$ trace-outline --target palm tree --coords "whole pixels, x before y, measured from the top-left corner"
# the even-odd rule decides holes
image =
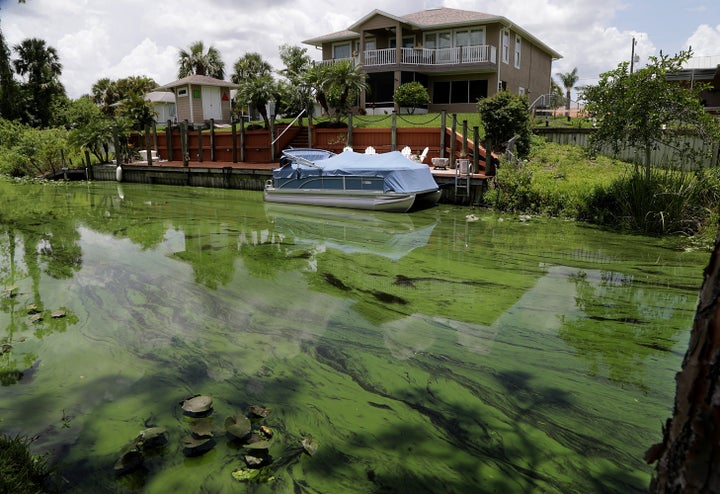
[[[327,96],[335,110],[335,116],[337,120],[351,108],[350,100],[361,92],[366,91],[369,87],[365,79],[365,75],[360,70],[359,66],[352,60],[342,60],[331,65],[329,69],[325,73],[325,79],[321,81],[322,90]]]
[[[17,118],[17,82],[14,80],[10,56],[10,51],[6,43],[1,28],[0,31],[0,117],[10,120]]]
[[[53,47],[47,46],[44,40],[32,38],[15,45],[14,49],[18,56],[13,62],[15,72],[21,76],[26,77],[26,82],[22,88],[25,95],[25,118],[34,125],[47,126],[50,120],[52,103],[55,97],[65,94],[64,88],[58,80],[63,70],[57,52]]]
[[[566,90],[566,115],[569,120],[570,118],[571,90],[580,78],[577,74],[577,68],[574,68],[571,72],[565,73],[558,73],[556,74],[560,79],[563,86]]]
[[[179,67],[178,78],[183,78],[192,75],[204,75],[220,79],[224,79],[224,65],[219,52],[215,47],[211,46],[205,52],[205,47],[203,41],[197,41],[189,46],[189,51],[180,50],[178,58]]]
[[[272,67],[269,63],[262,59],[262,55],[256,52],[252,52],[246,54],[237,60],[234,66],[234,72],[230,79],[237,84],[241,84],[244,80],[257,78],[272,73]]]
[[[234,65],[234,71],[231,77],[231,81],[238,85],[238,90],[235,100],[241,106],[254,107],[261,115],[267,128],[269,121],[265,106],[273,97],[277,90],[272,74],[272,66],[262,58],[261,54],[256,52],[246,53],[246,54],[238,59]]]

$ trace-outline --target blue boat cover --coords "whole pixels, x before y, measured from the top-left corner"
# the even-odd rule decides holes
[[[290,165],[273,170],[273,178],[286,178],[318,176],[380,176],[384,178],[384,190],[403,193],[429,191],[439,189],[428,166],[424,164],[411,161],[398,151],[378,154],[364,154],[347,150],[328,158],[314,161],[314,166],[294,162]]]

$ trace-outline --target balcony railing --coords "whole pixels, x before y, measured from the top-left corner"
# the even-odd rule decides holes
[[[496,63],[496,48],[490,44],[473,46],[438,49],[412,48],[402,48],[400,64],[421,65],[429,66],[461,64],[466,63]],[[397,51],[393,48],[388,49],[366,50],[364,54],[364,66],[370,66],[393,65],[397,64]]]
[[[478,45],[473,46],[438,49],[412,48],[401,48],[401,65],[432,66],[485,63],[495,64],[497,60],[497,51],[495,46],[489,45]],[[395,48],[384,49],[366,50],[364,54],[364,66],[397,65],[397,52]],[[337,59],[323,60],[316,63],[325,65],[348,59]],[[359,59],[355,56],[354,61],[359,64]]]

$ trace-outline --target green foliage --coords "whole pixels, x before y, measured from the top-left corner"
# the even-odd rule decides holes
[[[152,91],[157,85],[153,79],[143,76],[132,76],[127,78],[119,79],[115,81],[105,78],[99,80],[92,86],[92,101],[99,107],[103,114],[111,117],[126,110],[121,110],[126,106],[135,107],[138,105],[137,98],[142,97],[148,92]],[[136,109],[130,108],[129,113],[135,113]],[[137,125],[141,126],[141,121],[137,121]]]
[[[707,169],[696,172],[685,172],[670,170],[653,170],[649,179],[637,172],[628,173],[615,181],[606,189],[598,189],[588,202],[588,210],[597,212],[594,219],[597,223],[620,227],[632,231],[655,235],[680,234],[691,236],[697,234],[714,236],[717,232],[718,213],[717,208],[720,198],[720,169]]]
[[[53,102],[57,98],[65,98],[65,91],[58,79],[62,72],[62,67],[56,50],[52,47],[46,45],[45,41],[37,38],[23,40],[20,44],[13,46],[17,56],[13,61],[13,66],[17,74],[25,78],[25,83],[20,86],[19,95],[20,117],[24,122],[37,127],[46,127],[51,123]]]
[[[311,57],[307,53],[307,48],[303,48],[284,44],[279,49],[280,57],[285,67],[278,72],[287,80],[287,84],[282,85],[283,104],[286,112],[292,115],[296,115],[309,106],[312,98],[312,87],[309,83],[307,75],[313,64]]]
[[[338,121],[349,112],[350,108],[354,105],[360,92],[369,89],[364,75],[360,70],[359,66],[352,60],[343,60],[324,67],[320,73],[317,87],[327,100],[327,109],[332,109],[332,113]]]
[[[485,196],[486,201],[498,209],[507,211],[557,216],[575,219],[581,217],[587,209],[586,203],[596,187],[604,187],[610,184],[614,177],[619,177],[629,169],[629,165],[602,157],[590,161],[580,147],[543,142],[540,138],[534,137],[532,145],[532,151],[527,162],[522,162],[515,165],[511,163],[502,163],[493,182],[493,186]]]
[[[68,148],[67,136],[68,132],[63,128],[53,128],[43,130],[0,119],[0,173],[12,176],[40,176],[49,172],[57,171],[62,167],[63,157]]]
[[[34,494],[45,492],[48,484],[51,479],[51,472],[47,464],[47,457],[40,455],[33,455],[30,450],[32,440],[21,436],[12,437],[5,434],[0,436],[0,492],[19,494]]]
[[[209,46],[206,51],[203,41],[196,41],[190,45],[189,50],[180,50],[178,54],[178,63],[179,67],[178,74],[178,78],[183,78],[192,75],[203,75],[219,79],[224,79],[224,63],[218,50],[214,46]]]
[[[494,152],[504,152],[505,143],[515,136],[520,136],[516,143],[517,154],[520,158],[527,156],[530,151],[531,130],[530,125],[529,104],[525,96],[511,94],[506,91],[501,91],[492,97],[480,100],[478,104],[479,113],[485,129],[487,142],[492,143],[491,148]]]
[[[692,243],[709,247],[717,234],[720,217],[720,168],[710,168],[692,172],[665,170],[654,170],[649,181],[636,171],[633,165],[601,156],[590,159],[580,147],[548,143],[535,138],[528,162],[516,164],[503,163],[484,198],[487,204],[497,209],[517,213],[538,214],[569,218],[633,232],[655,235],[669,235],[678,234],[694,237]]]
[[[230,79],[239,86],[235,98],[236,106],[242,107],[246,105],[253,107],[260,113],[266,127],[270,127],[270,117],[267,113],[266,106],[268,102],[279,100],[281,91],[273,78],[271,65],[263,59],[259,53],[247,53],[236,61],[233,74]]]
[[[397,105],[401,107],[405,107],[409,108],[409,113],[413,115],[417,107],[426,105],[431,101],[427,90],[420,82],[414,81],[400,85],[396,90],[394,96],[394,100]]]
[[[627,147],[635,148],[643,158],[645,165],[645,179],[651,180],[650,152],[659,142],[675,147],[682,147],[682,138],[689,130],[695,135],[706,140],[717,139],[720,134],[718,123],[705,111],[700,101],[699,94],[707,85],[695,83],[691,88],[668,80],[668,75],[679,71],[683,63],[691,57],[691,51],[684,51],[672,57],[662,55],[650,58],[650,63],[644,68],[631,73],[626,62],[620,63],[616,69],[602,74],[598,84],[584,88],[583,93],[587,112],[598,120],[598,126],[591,138],[591,145],[595,152],[608,145],[616,153]],[[690,157],[693,151],[688,147],[681,150],[685,158]]]

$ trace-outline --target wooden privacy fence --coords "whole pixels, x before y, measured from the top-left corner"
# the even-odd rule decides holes
[[[659,143],[651,154],[651,165],[659,167],[692,170],[700,168],[718,166],[720,155],[720,142],[707,142],[699,138],[689,135],[682,138],[679,149]],[[589,148],[590,137],[594,131],[593,129],[563,129],[542,127],[534,129],[535,133],[543,137],[548,141],[561,144],[569,144]],[[625,161],[633,163],[644,164],[645,154],[644,149],[625,148],[616,156],[609,147],[602,151],[602,154]],[[689,160],[685,152],[685,146],[690,148],[695,156],[702,156],[702,158]]]
[[[407,145],[418,156],[428,147],[425,163],[430,163],[433,157],[450,157],[452,167],[455,158],[468,157],[473,158],[475,171],[484,170],[485,149],[480,146],[477,126],[470,131],[465,123],[460,132],[454,114],[449,128],[443,117],[441,126],[434,128],[398,128],[394,125],[390,128],[355,128],[351,125],[333,128],[312,126],[307,127],[278,125],[270,129],[247,129],[241,121],[217,129],[211,121],[209,125],[195,126],[185,124],[173,125],[169,122],[165,129],[149,128],[145,132],[132,135],[130,141],[137,149],[149,151],[148,155],[169,161],[217,162],[238,163],[246,162],[265,163],[277,163],[281,151],[289,147],[316,147],[339,153],[348,145],[358,152],[362,152],[371,145],[378,152],[401,150]]]

